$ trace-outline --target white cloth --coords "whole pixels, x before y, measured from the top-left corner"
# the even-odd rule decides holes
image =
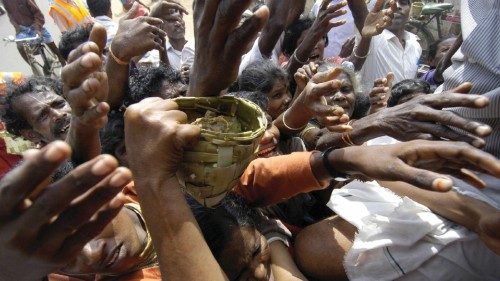
[[[194,42],[193,44],[191,41],[188,41],[185,45],[182,51],[181,55],[181,59],[180,63],[181,67],[184,65],[189,65],[191,68],[194,62],[195,50]]]
[[[347,13],[331,20],[334,21],[344,20],[347,22],[340,26],[334,28],[329,31],[327,35],[328,37],[328,46],[325,47],[324,53],[324,57],[327,58],[338,56],[341,50],[342,46],[346,41],[347,39],[351,38],[355,35],[357,31],[354,22],[350,9],[346,8]],[[317,0],[311,9],[310,14],[315,17],[317,16],[322,2],[322,0]],[[370,10],[372,9],[376,1],[374,0],[369,0],[366,7]],[[344,0],[332,0],[330,4],[336,4]]]
[[[185,44],[182,51],[175,50],[169,42],[166,42],[165,48],[169,61],[171,67],[176,70],[180,70],[182,64],[182,60],[183,54],[185,62],[194,62],[194,49],[190,43],[188,42]],[[144,55],[138,63],[140,65],[150,65],[154,67],[159,67],[160,58],[158,50],[151,50]]]
[[[394,280],[399,278],[406,280],[500,280],[500,271],[496,270],[500,261],[500,257],[490,251],[478,240],[477,235],[464,227],[432,213],[428,208],[406,197],[402,198],[382,187],[376,182],[367,182],[353,181],[341,189],[334,190],[330,200],[327,205],[342,218],[357,227],[358,232],[351,248],[345,257],[344,267],[350,280]],[[473,254],[465,257],[464,253]]]
[[[393,72],[395,76],[394,84],[406,79],[411,79],[416,77],[418,66],[418,61],[422,52],[421,46],[418,42],[418,37],[410,32],[405,31],[404,35],[405,47],[403,47],[396,36],[388,30],[385,30],[379,35],[372,37],[369,53],[360,72],[363,90],[368,92],[373,86],[373,81],[386,76],[388,72]],[[359,43],[360,37],[357,37]]]
[[[107,38],[106,47],[108,47],[109,48],[112,41],[118,29],[118,24],[115,23],[112,19],[107,16],[96,16],[98,17],[94,17],[94,22],[96,22],[102,25],[103,25],[106,30]]]
[[[261,52],[258,44],[260,39],[260,37],[255,40],[253,45],[251,49],[246,54],[242,56],[242,60],[239,67],[239,74],[250,64],[255,61],[269,59],[274,62],[279,67],[279,57],[284,38],[284,32],[283,32],[277,42],[271,54],[271,58],[264,57]]]

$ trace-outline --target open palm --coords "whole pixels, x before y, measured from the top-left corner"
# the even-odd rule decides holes
[[[393,15],[397,8],[395,1],[393,0],[389,1],[389,8],[385,9],[382,9],[385,1],[383,0],[377,0],[377,1],[373,9],[368,14],[365,20],[364,26],[362,30],[362,36],[368,37],[372,37],[378,35],[386,28],[392,24]]]

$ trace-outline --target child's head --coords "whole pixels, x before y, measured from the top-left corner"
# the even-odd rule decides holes
[[[431,93],[430,84],[425,81],[417,79],[406,79],[399,82],[392,87],[391,91],[391,95],[387,102],[387,107],[392,107],[406,102],[418,96]]]
[[[428,64],[432,67],[436,67],[439,62],[453,45],[457,38],[455,36],[451,37],[444,37],[434,42],[434,43],[429,46],[429,53]]]

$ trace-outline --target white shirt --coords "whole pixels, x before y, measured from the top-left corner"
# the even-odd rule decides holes
[[[350,38],[351,38],[356,34],[357,30],[350,9],[346,6],[344,9],[348,12],[341,16],[332,19],[331,21],[337,21],[344,20],[347,22],[340,26],[332,28],[327,34],[328,38],[328,46],[325,47],[324,56],[326,58],[338,56],[341,50],[342,45]],[[317,0],[311,9],[310,14],[315,17],[317,16],[321,5],[324,0]],[[370,0],[366,7],[370,10],[372,9],[376,1],[374,0]],[[332,0],[330,4],[336,4],[344,0]]]
[[[360,72],[363,90],[367,91],[371,89],[375,80],[386,76],[388,72],[393,72],[395,76],[394,84],[405,79],[412,79],[416,77],[418,66],[418,61],[422,52],[421,46],[418,42],[418,37],[410,32],[405,31],[404,35],[405,47],[402,46],[398,38],[391,31],[385,30],[379,35],[372,37],[369,52],[363,67]]]
[[[272,51],[270,58],[264,57],[261,52],[259,47],[259,43],[260,37],[255,40],[253,45],[249,52],[242,56],[242,60],[239,67],[239,74],[250,64],[255,61],[270,59],[273,62],[279,67],[279,55],[281,52],[281,48],[283,43],[284,37],[284,31],[281,35]]]
[[[110,17],[106,16],[96,16],[98,17],[94,17],[94,22],[96,22],[104,26],[105,30],[106,28],[107,40],[106,47],[109,47],[118,29],[118,24],[113,21]]]
[[[184,46],[182,51],[179,51],[173,48],[171,44],[168,41],[165,46],[165,50],[166,50],[169,61],[171,67],[176,70],[180,70],[181,66],[184,62],[188,64],[191,63],[191,66],[194,60],[194,49],[192,45],[188,41]],[[138,64],[141,65],[149,65],[155,67],[159,66],[160,58],[158,50],[153,50],[146,53],[141,59]]]

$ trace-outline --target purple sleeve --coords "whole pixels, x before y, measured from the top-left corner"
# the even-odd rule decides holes
[[[429,83],[431,85],[437,85],[437,84],[434,79],[435,74],[436,70],[437,69],[431,69],[420,78],[420,79],[425,81]]]

